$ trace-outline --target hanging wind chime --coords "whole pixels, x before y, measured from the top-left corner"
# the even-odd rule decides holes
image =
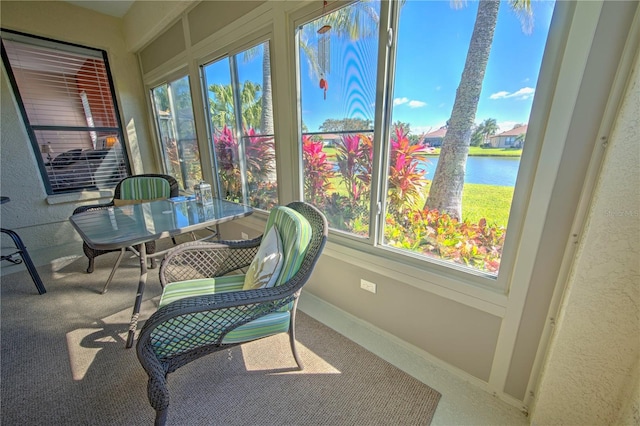
[[[317,30],[318,38],[318,55],[317,55],[320,72],[320,77],[319,86],[324,92],[324,100],[326,100],[326,95],[328,88],[328,83],[326,77],[330,71],[330,36],[329,32],[331,29],[331,25],[326,24]],[[325,0],[323,4],[323,17],[328,2]]]

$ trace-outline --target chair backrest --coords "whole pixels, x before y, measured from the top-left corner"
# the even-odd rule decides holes
[[[291,276],[290,282],[285,282],[289,279],[281,271],[281,276],[275,285],[287,284],[295,288],[300,288],[305,284],[312,272],[322,252],[328,236],[328,226],[326,218],[317,208],[310,204],[303,202],[293,202],[286,205],[287,207],[297,212],[303,216],[310,225],[311,232],[311,236],[296,272]]]
[[[114,191],[114,202],[117,206],[119,200],[124,200],[126,205],[128,201],[149,201],[159,199],[165,199],[179,195],[179,189],[177,181],[172,176],[160,174],[143,174],[128,177],[119,182]]]
[[[286,206],[276,206],[271,211],[266,224],[264,235],[275,225],[281,238],[284,258],[283,265],[275,284],[276,286],[289,280],[298,270],[301,264],[311,239],[312,231],[310,223],[302,214],[291,208]]]

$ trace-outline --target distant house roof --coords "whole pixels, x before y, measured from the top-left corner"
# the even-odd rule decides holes
[[[528,125],[523,125],[514,128],[510,130],[497,134],[491,137],[499,137],[514,136],[518,136],[527,132],[527,129]]]
[[[447,129],[444,127],[441,128],[435,131],[428,133],[424,135],[424,138],[444,138],[444,137],[446,134]]]

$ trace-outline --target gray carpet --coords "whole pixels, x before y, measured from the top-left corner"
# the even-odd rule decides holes
[[[96,273],[85,274],[86,258],[70,258],[48,268],[38,268],[48,292],[40,297],[27,272],[19,272],[1,277],[1,420],[4,425],[151,425],[155,414],[146,399],[146,374],[137,361],[134,348],[127,350],[124,345],[138,278],[138,267],[135,259],[124,260],[107,294],[99,294],[117,255],[109,254],[96,258]],[[300,312],[297,333],[300,354],[306,369],[298,372],[289,348],[287,334],[275,336],[211,355],[190,364],[169,375],[171,398],[168,425],[429,425],[439,400],[440,394],[349,340]],[[142,309],[142,322],[156,309],[160,289],[156,270],[151,270]]]

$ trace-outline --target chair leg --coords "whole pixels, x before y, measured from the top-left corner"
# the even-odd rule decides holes
[[[156,411],[156,415],[154,425],[157,426],[163,426],[166,424],[168,408],[164,408],[166,409]]]
[[[109,285],[112,280],[113,277],[127,249],[123,248],[122,248],[114,266],[107,281],[106,282],[104,288],[103,286],[102,294],[106,293]]]
[[[15,231],[3,228],[1,228],[1,232],[9,235],[12,239],[16,247],[20,251],[16,252],[21,256],[28,271],[40,295],[46,293],[46,290],[39,275],[21,238]],[[3,261],[5,258],[3,256]]]
[[[289,330],[289,337],[292,353],[296,362],[300,371],[304,369],[304,365],[297,351],[296,345],[295,332],[295,322],[297,309],[297,304],[298,300],[296,298],[293,308],[291,312],[291,318]]]
[[[87,269],[87,273],[92,273],[94,270],[94,265],[95,259],[96,258],[93,257],[89,258],[89,261]]]

